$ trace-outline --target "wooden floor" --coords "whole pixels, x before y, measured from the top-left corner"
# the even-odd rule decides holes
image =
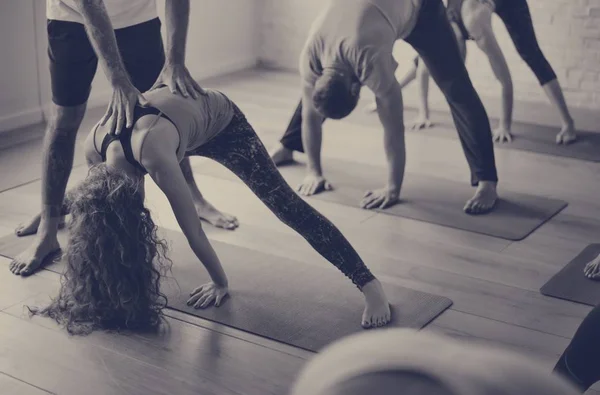
[[[570,206],[522,242],[512,242],[407,219],[393,217],[319,201],[310,201],[342,230],[377,275],[386,281],[451,298],[455,304],[425,329],[473,341],[490,343],[536,356],[550,370],[590,307],[541,296],[539,288],[589,243],[600,242],[600,163],[590,163],[509,150],[496,150],[502,188],[567,200]],[[82,385],[88,394],[205,394],[284,395],[306,361],[314,354],[173,311],[167,312],[169,326],[162,335],[119,335],[98,333],[82,338],[69,337],[49,320],[28,317],[23,306],[43,303],[58,290],[58,275],[45,271],[23,280],[8,272],[8,260],[0,260],[0,370],[0,387],[8,394],[82,394]],[[198,184],[207,198],[220,208],[238,216],[241,226],[235,233],[204,226],[209,238],[300,260],[315,259],[316,253],[300,238],[282,224],[241,183],[203,176],[202,167],[214,165],[199,159],[192,159]],[[222,90],[237,102],[268,146],[285,127],[298,99],[298,78],[291,74],[250,71],[206,82],[205,86]],[[375,115],[360,115],[345,121],[327,122],[323,148],[327,156],[373,164],[385,164],[381,133]],[[436,175],[468,184],[468,170],[457,141],[426,136],[422,133],[407,133],[408,169],[411,173]],[[40,199],[40,183],[36,182],[0,193],[0,237],[36,212]],[[153,183],[148,183],[147,199],[158,225],[178,229],[167,202]],[[71,184],[85,175],[81,168],[74,171]]]

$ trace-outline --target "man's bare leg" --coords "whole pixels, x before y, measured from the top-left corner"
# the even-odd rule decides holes
[[[68,107],[54,106],[53,113],[53,119],[47,128],[44,141],[42,169],[42,207],[39,224],[39,231],[35,240],[29,248],[14,258],[10,265],[10,271],[17,275],[29,275],[34,273],[46,259],[60,250],[60,246],[57,237],[58,227],[62,217],[62,206],[68,180],[72,169],[77,132],[81,124],[86,108],[86,104],[74,107]]]
[[[238,227],[239,223],[236,217],[220,211],[204,198],[196,184],[191,167],[189,158],[186,156],[180,164],[181,169],[187,182],[192,195],[198,216],[216,227],[232,230]]]

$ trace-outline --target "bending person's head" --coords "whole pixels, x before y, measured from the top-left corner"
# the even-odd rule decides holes
[[[577,395],[578,391],[533,360],[520,355],[491,347],[475,345],[434,334],[405,329],[386,329],[353,335],[339,341],[326,348],[305,366],[293,388],[292,395],[484,395]]]
[[[52,317],[73,334],[86,334],[96,329],[120,329],[143,330],[155,329],[159,326],[166,301],[159,288],[159,280],[168,267],[166,255],[167,245],[157,236],[156,227],[144,202],[141,180],[131,178],[121,171],[101,163],[91,168],[87,177],[78,187],[69,193],[68,203],[70,214],[68,247],[64,259],[67,265],[59,295],[47,308],[33,312]]]
[[[356,107],[360,96],[361,85],[356,77],[348,73],[343,73],[336,70],[330,70],[325,72],[316,80],[314,88],[312,100],[316,110],[324,117],[332,119],[342,119],[349,115]]]

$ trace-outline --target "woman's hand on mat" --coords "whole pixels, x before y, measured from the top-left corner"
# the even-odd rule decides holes
[[[210,282],[194,289],[190,295],[191,297],[187,302],[188,306],[192,306],[197,309],[199,308],[201,309],[205,308],[209,306],[214,302],[215,307],[219,307],[224,299],[228,294],[228,286],[219,286],[212,282]]]
[[[156,82],[150,90],[153,90],[166,85],[173,94],[180,94],[184,97],[192,97],[196,99],[201,95],[206,96],[206,91],[193,79],[185,65],[175,64],[175,65],[167,63],[163,68]]]
[[[600,256],[593,261],[589,263],[585,266],[584,273],[587,278],[595,280],[600,280]]]
[[[108,123],[109,127],[108,132],[113,135],[119,135],[124,126],[128,128],[132,127],[133,123],[133,114],[135,106],[138,102],[143,106],[148,105],[145,97],[140,93],[138,89],[133,86],[130,81],[124,79],[113,84],[113,93],[111,101],[105,114],[101,121],[102,127]]]
[[[427,117],[423,116],[419,116],[412,122],[411,126],[411,130],[420,130],[430,128],[433,126],[433,122]]]
[[[333,187],[324,177],[316,175],[308,174],[304,179],[297,189],[300,194],[306,196],[310,196],[319,193],[323,191],[329,191],[333,189]]]
[[[367,191],[364,196],[364,197],[360,203],[361,208],[368,209],[384,209],[389,207],[395,204],[399,201],[399,191],[386,187],[372,191]]]
[[[501,126],[493,130],[493,138],[494,142],[504,143],[505,142],[512,142],[512,136],[510,130],[507,128]]]

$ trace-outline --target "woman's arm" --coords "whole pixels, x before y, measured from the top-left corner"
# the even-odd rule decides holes
[[[204,232],[193,202],[192,196],[178,162],[173,147],[157,144],[150,141],[145,142],[142,163],[151,177],[163,192],[169,201],[178,222],[192,249],[207,270],[213,282],[220,287],[228,287],[228,282],[226,275],[216,254]]]

